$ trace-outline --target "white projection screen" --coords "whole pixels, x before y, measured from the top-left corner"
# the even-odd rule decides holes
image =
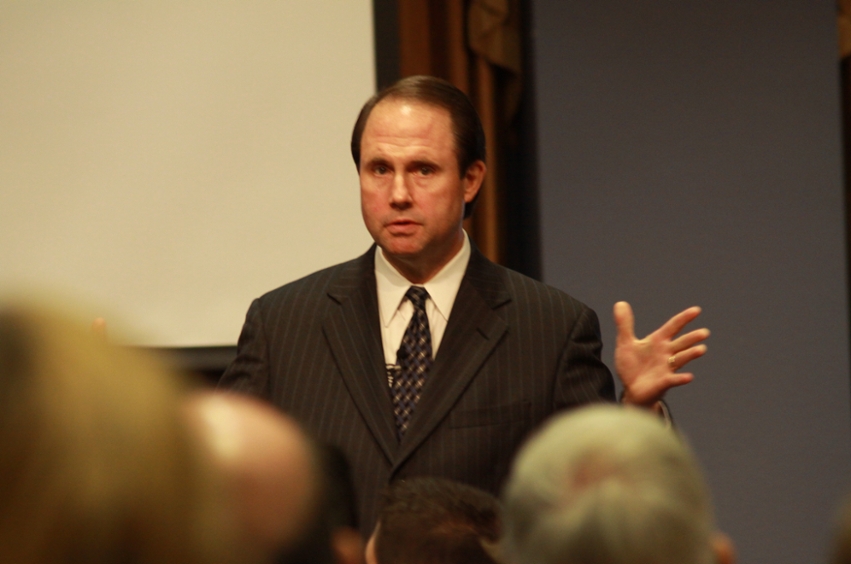
[[[21,2],[0,0],[0,292],[4,296],[35,292],[67,300],[84,316],[105,316],[109,327],[131,331],[124,341],[139,345],[179,347],[235,344],[250,300],[275,287],[364,252],[371,241],[361,221],[357,176],[349,151],[350,132],[360,107],[374,91],[375,78],[371,0],[246,0],[223,2],[193,0],[147,1]]]

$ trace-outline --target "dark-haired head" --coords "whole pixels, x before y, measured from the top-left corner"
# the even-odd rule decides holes
[[[463,92],[447,81],[436,77],[418,75],[402,79],[372,96],[365,104],[361,110],[354,127],[351,142],[351,151],[356,166],[360,171],[361,141],[368,119],[375,106],[385,99],[406,100],[414,101],[444,109],[449,113],[452,123],[459,174],[463,178],[469,167],[477,161],[486,162],[486,144],[483,128],[477,112],[469,99]],[[475,200],[465,205],[464,214],[465,219],[471,215]]]
[[[496,560],[489,547],[495,547],[501,535],[501,511],[498,501],[492,495],[477,488],[446,479],[434,477],[416,477],[395,482],[385,491],[376,529],[367,549],[367,564],[495,564]]]

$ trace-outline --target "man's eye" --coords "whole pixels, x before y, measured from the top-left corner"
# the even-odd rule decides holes
[[[377,174],[382,175],[386,174],[388,171],[388,167],[379,165],[374,168],[374,172]]]
[[[419,173],[422,175],[429,175],[433,173],[433,169],[430,167],[426,166],[422,166],[421,168],[420,166]]]

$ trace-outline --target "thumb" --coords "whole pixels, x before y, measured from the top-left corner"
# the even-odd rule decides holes
[[[635,338],[634,331],[634,315],[631,307],[626,301],[619,301],[614,306],[614,320],[617,327],[617,341],[631,340]]]

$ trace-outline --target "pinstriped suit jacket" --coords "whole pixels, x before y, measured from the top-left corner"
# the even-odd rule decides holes
[[[374,525],[380,491],[392,480],[414,475],[437,475],[465,482],[497,494],[516,449],[527,434],[553,412],[594,401],[615,401],[612,376],[600,359],[601,341],[596,313],[565,293],[490,262],[474,247],[441,344],[407,432],[400,444],[396,438],[381,339],[374,271],[374,247],[360,258],[325,269],[269,292],[251,303],[238,345],[238,356],[221,379],[220,386],[262,397],[294,416],[315,437],[340,447],[349,458],[358,495],[362,532],[369,533]]]

